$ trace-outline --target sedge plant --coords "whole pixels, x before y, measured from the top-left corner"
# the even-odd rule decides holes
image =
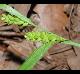
[[[25,33],[24,37],[26,38],[24,39],[34,42],[41,42],[42,44],[39,48],[35,49],[24,62],[19,68],[18,70],[32,70],[33,68],[37,63],[44,55],[48,50],[50,48],[55,44],[60,43],[68,44],[71,45],[75,46],[80,47],[80,44],[78,43],[76,43],[70,40],[64,38],[53,33],[45,31],[37,31],[33,32],[34,31],[26,33]],[[30,25],[32,25],[36,27],[34,23],[28,18],[24,16],[16,10],[11,7],[11,6],[4,4],[0,4],[0,9],[6,11],[7,13],[6,14],[2,14],[0,17],[0,19],[4,21],[6,23],[11,25],[12,24],[18,25],[21,26],[25,26],[23,27]]]
[[[34,51],[25,61],[20,67],[19,70],[32,70],[33,68],[37,63],[44,55],[48,50],[50,48],[54,45],[58,43],[62,43],[71,45],[80,47],[80,44],[78,43],[76,43],[70,40],[68,40],[55,34],[48,32],[29,32],[25,34],[25,37],[26,39],[34,42],[35,41],[36,43],[36,41],[44,43],[43,44],[43,45],[36,49]]]

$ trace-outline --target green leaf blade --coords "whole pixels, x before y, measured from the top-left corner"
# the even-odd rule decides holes
[[[35,66],[33,65],[37,65],[36,64],[43,56],[47,51],[54,43],[47,43],[45,44],[39,48],[34,51],[25,61],[20,67],[19,70],[30,70]]]

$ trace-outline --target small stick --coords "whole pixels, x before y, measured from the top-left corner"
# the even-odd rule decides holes
[[[5,30],[10,30],[14,27],[12,26],[1,26],[0,29],[0,31]]]
[[[8,37],[15,36],[20,36],[21,37],[25,35],[22,33],[10,32],[0,31],[0,36],[10,36]]]

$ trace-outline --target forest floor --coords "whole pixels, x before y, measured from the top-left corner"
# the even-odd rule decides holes
[[[79,35],[80,29],[80,4],[34,4],[36,5],[30,4],[8,4],[10,5],[24,15],[30,18],[31,18],[31,20],[41,28],[43,29],[47,29],[47,30],[57,34],[63,37],[79,43],[80,41],[80,33]],[[26,57],[32,52],[33,52],[33,49],[38,47],[41,44],[37,43],[30,42],[24,39],[23,34],[26,32],[32,31],[34,27],[29,27],[23,28],[13,25],[8,25],[4,23],[4,22],[0,20],[0,70],[17,70],[19,66],[23,63]],[[48,51],[44,56],[36,65],[33,69],[34,70],[80,70],[80,48],[69,45],[61,44],[57,44],[48,50]],[[1,9],[0,11],[0,14],[4,13]],[[38,30],[36,29],[34,29],[34,30]]]

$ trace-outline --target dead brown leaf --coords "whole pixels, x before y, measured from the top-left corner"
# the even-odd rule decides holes
[[[64,4],[37,4],[35,8],[34,9],[35,12],[39,15],[40,19],[40,24],[39,25],[45,29],[47,29],[47,30],[52,32],[55,33],[60,34],[58,35],[63,35],[64,33],[64,37],[66,35],[67,37],[67,33],[65,29],[65,28],[68,18],[64,12]]]
[[[33,43],[25,40],[24,41],[17,43],[19,42],[11,41],[6,41],[5,43],[9,44],[8,48],[6,49],[11,52],[17,56],[23,59],[24,59],[30,55],[35,47],[34,47]]]
[[[21,13],[26,16],[27,16],[27,14],[31,6],[31,4],[9,4],[12,6]]]
[[[70,58],[67,59],[69,67],[73,70],[80,70],[80,57],[78,56]]]

